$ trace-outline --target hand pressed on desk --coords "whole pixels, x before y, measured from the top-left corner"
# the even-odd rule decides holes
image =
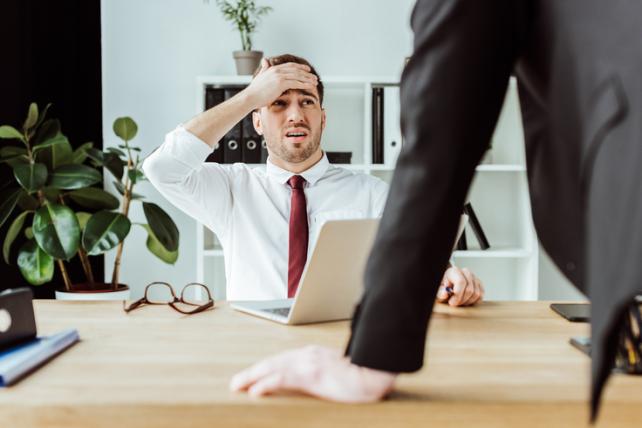
[[[296,391],[331,401],[350,403],[363,403],[377,401],[386,396],[393,388],[396,374],[353,365],[339,350],[317,346],[308,346],[303,348],[287,351],[266,359],[235,375],[231,380],[230,387],[233,391],[247,391],[250,396],[261,396],[286,391]]]

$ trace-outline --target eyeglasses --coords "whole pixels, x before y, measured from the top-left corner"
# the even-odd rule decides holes
[[[168,305],[175,310],[183,314],[194,314],[205,310],[214,306],[215,303],[207,286],[196,282],[185,285],[182,290],[179,298],[170,284],[165,282],[152,282],[145,287],[144,296],[128,305],[123,300],[123,310],[127,313],[145,304],[158,305]],[[207,296],[207,300],[204,304],[202,300],[194,298],[187,298],[184,296]],[[187,310],[176,305],[180,303],[194,307],[193,309]]]

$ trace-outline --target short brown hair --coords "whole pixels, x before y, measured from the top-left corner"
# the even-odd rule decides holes
[[[288,54],[280,55],[266,58],[271,67],[272,66],[292,62],[290,63],[294,63],[306,65],[310,67],[310,73],[314,74],[318,78],[317,89],[319,95],[319,99],[320,105],[323,105],[324,89],[323,84],[319,75],[316,71],[314,67],[305,59],[294,55]],[[260,67],[253,73],[253,79],[259,73]]]

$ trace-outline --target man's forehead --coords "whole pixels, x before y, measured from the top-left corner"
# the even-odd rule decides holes
[[[307,90],[299,89],[289,89],[283,92],[279,97],[281,97],[291,95],[294,93],[305,96],[310,96],[318,100],[319,99],[318,92],[315,87],[314,92],[312,92]]]

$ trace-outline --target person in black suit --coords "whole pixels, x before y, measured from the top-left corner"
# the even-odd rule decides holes
[[[393,386],[395,373],[417,371],[423,364],[426,333],[437,287],[456,232],[457,220],[477,164],[489,144],[512,72],[517,77],[526,141],[527,165],[534,221],[543,246],[563,273],[592,299],[593,378],[592,407],[594,418],[602,389],[613,364],[618,341],[634,296],[642,292],[642,228],[642,197],[640,193],[642,154],[642,2],[634,0],[565,0],[419,0],[413,9],[414,52],[403,73],[401,85],[402,129],[406,140],[395,171],[388,200],[366,272],[366,291],[354,316],[347,360],[327,349],[309,348],[279,355],[237,375],[232,382],[233,389],[248,389],[256,395],[283,389],[294,389],[338,401],[368,401],[382,398]]]

